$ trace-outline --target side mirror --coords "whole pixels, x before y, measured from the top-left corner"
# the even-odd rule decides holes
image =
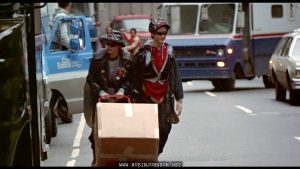
[[[72,51],[78,51],[80,47],[80,43],[78,38],[73,38],[75,39],[70,39],[70,47]]]
[[[243,12],[238,12],[237,15],[237,27],[242,28],[246,27],[245,26],[245,21],[244,23],[245,19],[245,13]]]
[[[90,36],[91,37],[96,37],[97,35],[96,28],[96,24],[94,19],[90,18],[88,18],[88,25]]]
[[[70,47],[72,51],[78,51],[80,48],[80,42],[79,37],[80,27],[79,23],[75,21],[74,23],[73,21],[70,25],[70,32],[72,36],[71,35],[70,43]]]

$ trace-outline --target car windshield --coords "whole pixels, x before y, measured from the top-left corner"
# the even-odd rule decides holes
[[[292,57],[298,60],[300,59],[300,38],[297,38],[294,45],[291,55],[291,57]]]
[[[138,32],[148,32],[148,28],[150,21],[150,19],[128,19],[130,20],[125,20],[123,21],[124,25],[124,29],[126,30],[130,30],[132,28],[136,28]]]

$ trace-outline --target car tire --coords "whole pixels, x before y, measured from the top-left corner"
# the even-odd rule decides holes
[[[263,75],[263,81],[265,88],[273,88],[274,86],[271,79],[270,79],[268,75]]]
[[[282,86],[276,78],[275,81],[275,90],[276,100],[281,101],[285,101],[286,97],[286,91]]]
[[[300,105],[300,90],[291,90],[289,91],[289,95],[290,99],[289,97],[290,100],[289,101],[290,105],[296,105],[294,106],[299,105]]]

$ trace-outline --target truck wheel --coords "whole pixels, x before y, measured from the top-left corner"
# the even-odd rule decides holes
[[[229,91],[234,89],[235,87],[235,79],[214,79],[216,80],[212,80],[212,83],[216,90],[221,91]]]
[[[216,90],[229,91],[234,90],[235,86],[236,73],[234,72],[232,72],[232,74],[231,78],[225,79],[218,79],[212,80],[212,84],[213,84]]]
[[[273,88],[274,86],[271,80],[268,75],[263,75],[263,81],[265,88]]]
[[[45,142],[46,144],[50,144],[52,135],[52,120],[50,112],[49,111],[45,117],[44,116],[45,126],[45,136],[46,134],[45,140],[46,138]]]
[[[276,78],[275,81],[275,90],[276,100],[280,101],[284,101],[286,98],[286,91],[282,86]]]
[[[230,91],[234,89],[235,87],[235,79],[224,79],[223,82],[225,92],[226,91]]]
[[[62,122],[65,123],[71,123],[72,121],[72,115],[73,114],[69,113],[66,101],[60,96],[58,99],[58,103],[54,110],[58,112],[57,113],[61,119]]]
[[[214,86],[215,90],[219,91],[224,89],[223,88],[223,87],[220,79],[216,79],[212,80],[212,85]]]

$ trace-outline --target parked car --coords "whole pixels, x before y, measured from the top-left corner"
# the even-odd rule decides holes
[[[289,91],[289,103],[292,105],[300,105],[300,28],[290,33],[284,35],[278,44],[269,62],[269,75],[271,79],[275,86],[275,90],[276,100],[280,101],[284,101],[286,98],[286,91]]]
[[[124,28],[126,32],[130,33],[129,32],[131,28],[136,28],[139,35],[143,44],[145,43],[147,39],[149,39],[151,35],[149,31],[148,32],[148,28],[151,18],[152,18],[151,15],[139,14],[135,14],[133,15],[122,15],[114,16],[114,17],[110,25],[114,30],[119,30],[122,28]]]

